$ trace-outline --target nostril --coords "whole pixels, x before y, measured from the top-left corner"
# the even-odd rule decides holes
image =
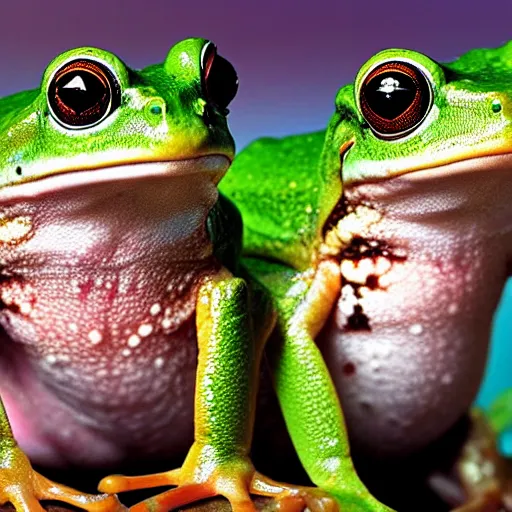
[[[150,112],[155,115],[159,115],[162,114],[162,107],[159,105],[152,105],[150,108]]]

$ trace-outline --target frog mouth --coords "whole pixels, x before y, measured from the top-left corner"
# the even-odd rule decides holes
[[[465,175],[471,174],[477,172],[482,172],[503,171],[512,170],[512,153],[497,154],[463,159],[456,162],[434,166],[424,169],[412,170],[401,175],[395,178],[408,181],[435,180],[443,177]]]
[[[162,179],[199,174],[207,175],[211,181],[217,183],[230,166],[231,161],[227,156],[218,154],[197,157],[189,159],[149,162],[131,163],[87,169],[58,171],[39,178],[29,179],[18,184],[11,184],[0,189],[0,201],[5,201],[36,198],[48,194],[54,194],[62,191],[94,185],[120,182],[143,181],[155,179]]]

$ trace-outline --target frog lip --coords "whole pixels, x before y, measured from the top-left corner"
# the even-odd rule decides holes
[[[117,182],[122,182],[146,180],[157,178],[170,178],[201,173],[214,176],[222,176],[230,166],[231,160],[226,155],[214,154],[187,159],[163,161],[126,163],[112,166],[75,170],[66,170],[17,184],[11,184],[0,189],[0,201],[36,198],[42,195],[87,186]]]
[[[463,159],[452,163],[438,165],[428,168],[408,171],[396,177],[398,179],[414,181],[429,180],[435,180],[443,177],[461,175],[466,175],[469,173],[479,172],[512,170],[512,153],[504,153],[502,154],[496,154]]]
[[[504,152],[506,153],[493,154],[463,158],[450,163],[445,163],[433,164],[428,167],[415,168],[398,171],[391,175],[384,175],[372,178],[368,178],[346,181],[343,185],[345,190],[371,184],[378,184],[383,185],[387,183],[410,183],[426,181],[434,182],[443,178],[461,176],[467,176],[474,173],[492,171],[501,171],[512,170],[512,152]]]

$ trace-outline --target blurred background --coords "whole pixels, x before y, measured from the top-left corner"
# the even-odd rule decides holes
[[[439,61],[450,60],[472,48],[497,46],[512,37],[512,0],[469,2],[462,0],[417,2],[412,0],[317,0],[308,2],[297,0],[186,0],[44,0],[3,0],[0,12],[0,96],[37,86],[45,66],[57,54],[71,47],[86,45],[102,47],[115,53],[129,65],[137,68],[162,60],[173,43],[185,37],[199,36],[211,39],[218,45],[219,51],[235,65],[240,78],[240,91],[231,108],[230,124],[239,149],[258,136],[267,135],[278,136],[320,129],[325,126],[331,113],[335,91],[343,84],[352,80],[361,64],[374,53],[386,47],[405,47],[420,51]],[[496,319],[491,356],[486,379],[478,400],[484,406],[501,390],[512,385],[512,286],[508,286]]]

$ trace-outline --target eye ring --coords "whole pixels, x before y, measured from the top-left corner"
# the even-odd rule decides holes
[[[56,70],[50,78],[47,93],[47,99],[49,110],[53,118],[61,125],[66,128],[76,130],[90,128],[100,123],[112,113],[120,105],[121,89],[118,79],[108,66],[98,61],[88,58],[78,58],[65,63]]]
[[[410,133],[422,123],[432,107],[434,94],[430,75],[420,66],[411,62],[394,59],[389,61],[381,63],[370,69],[362,79],[358,94],[358,106],[363,117],[377,137],[385,139],[397,139]]]
[[[201,78],[203,94],[208,102],[219,109],[226,116],[228,112],[227,107],[237,94],[239,82],[237,74],[235,69],[231,63],[217,53],[217,48],[212,42],[208,42],[204,46],[201,53]]]

